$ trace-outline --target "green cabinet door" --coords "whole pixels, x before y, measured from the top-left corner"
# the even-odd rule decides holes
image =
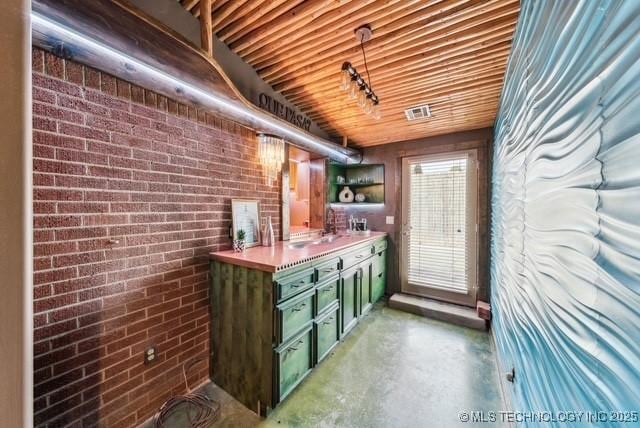
[[[316,363],[321,362],[339,342],[340,334],[340,326],[339,321],[340,315],[339,304],[336,302],[327,309],[326,314],[314,321],[316,348]]]
[[[359,306],[360,314],[362,315],[369,311],[372,306],[372,295],[371,291],[372,279],[372,263],[371,259],[368,260],[360,264],[360,273],[361,277],[360,284],[360,308]]]
[[[308,327],[304,331],[287,343],[275,349],[275,372],[276,386],[275,397],[276,403],[281,401],[311,372],[313,365],[313,323],[309,323]]]
[[[349,269],[343,271],[341,281],[341,330],[342,336],[346,335],[357,323],[358,319],[359,307],[360,269],[357,265]]]
[[[385,294],[386,282],[386,251],[382,251],[374,256],[374,260],[372,272],[372,303],[376,302]]]

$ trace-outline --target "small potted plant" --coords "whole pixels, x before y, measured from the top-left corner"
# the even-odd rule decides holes
[[[245,249],[245,231],[241,229],[239,229],[237,233],[237,239],[233,240],[233,248],[235,252],[243,252]]]

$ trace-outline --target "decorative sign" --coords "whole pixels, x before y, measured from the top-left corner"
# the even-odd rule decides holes
[[[293,109],[284,105],[270,96],[264,93],[259,93],[259,107],[279,117],[304,130],[309,131],[311,120],[303,115],[298,113]]]

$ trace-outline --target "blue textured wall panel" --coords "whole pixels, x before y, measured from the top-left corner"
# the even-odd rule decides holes
[[[603,410],[640,410],[640,0],[612,1],[524,0],[511,54],[496,125],[493,181],[492,258],[491,280],[495,335],[503,368],[515,367],[516,375],[512,399],[516,411]]]

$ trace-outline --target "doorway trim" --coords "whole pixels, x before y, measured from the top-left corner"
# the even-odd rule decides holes
[[[399,267],[401,291],[405,293],[433,299],[445,302],[474,307],[476,302],[478,287],[478,260],[479,230],[478,194],[480,184],[478,154],[477,149],[451,151],[432,154],[406,156],[401,159],[401,207],[400,248]],[[410,284],[408,280],[408,239],[409,231],[408,218],[410,201],[409,196],[410,174],[408,174],[409,162],[413,160],[423,159],[429,161],[450,159],[461,154],[468,154],[471,163],[467,177],[467,235],[466,239],[467,245],[467,256],[472,262],[468,264],[469,268],[468,277],[468,293],[464,294],[440,289]]]

